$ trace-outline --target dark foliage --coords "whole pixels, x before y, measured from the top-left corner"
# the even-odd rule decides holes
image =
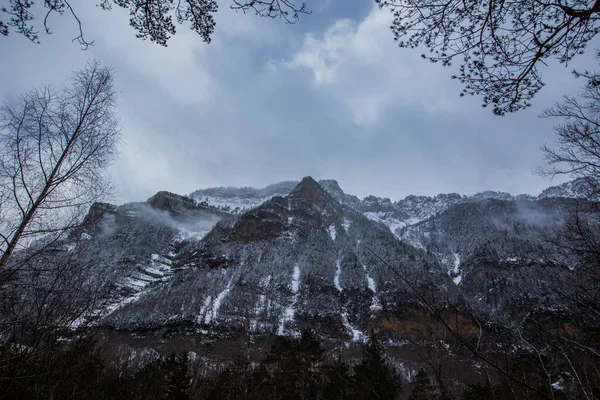
[[[94,340],[89,338],[82,340],[78,340],[63,346],[56,343],[32,352],[16,346],[6,345],[0,350],[0,399],[39,399],[54,398],[58,399],[79,398],[94,399],[117,398],[118,387],[113,384],[118,377],[107,370]]]
[[[383,346],[373,338],[363,346],[362,359],[353,366],[339,360],[329,361],[321,345],[312,333],[306,332],[296,339],[284,337],[275,338],[270,351],[264,359],[252,362],[242,357],[217,373],[195,368],[187,353],[174,354],[156,359],[136,371],[127,371],[114,362],[108,362],[98,341],[91,336],[74,337],[70,340],[55,342],[51,345],[32,352],[15,345],[6,345],[0,349],[0,399],[83,399],[146,400],[159,399],[180,400],[203,399],[209,400],[317,399],[330,400],[359,399],[397,399],[401,389],[400,380],[386,358]],[[467,386],[462,395],[463,400],[481,399],[540,398],[534,393],[521,392],[515,385],[508,386],[506,381],[496,380],[492,385],[466,382]],[[426,371],[422,368],[412,380],[409,400],[422,400],[439,399],[440,395]],[[521,375],[540,388],[547,384],[534,358],[511,360],[513,373]],[[560,379],[563,388],[554,392],[554,398],[584,398],[596,395],[597,387],[584,392]],[[460,389],[455,395],[460,396]]]
[[[395,13],[392,28],[396,42],[403,48],[427,47],[428,53],[422,57],[446,66],[456,63],[460,64],[459,75],[453,76],[465,86],[461,95],[483,95],[483,106],[492,105],[496,115],[519,110],[530,105],[530,101],[544,85],[539,67],[552,57],[565,65],[575,56],[582,53],[587,45],[599,31],[600,1],[570,0],[558,2],[546,0],[506,1],[502,0],[468,1],[452,0],[443,2],[428,0],[375,0],[383,7],[388,7]]]
[[[379,342],[372,333],[369,342],[364,346],[362,358],[361,362],[354,367],[354,374],[353,378],[355,387],[354,394],[354,398],[359,399],[394,399],[400,388],[399,381],[396,376],[395,370],[390,366],[386,359],[384,349],[380,342]]]
[[[479,383],[474,384],[469,384],[463,394],[462,400],[474,400],[487,399],[491,400],[504,398],[496,393],[490,386],[484,386]]]
[[[350,366],[342,361],[337,360],[330,366],[325,366],[324,371],[325,375],[327,378],[323,390],[323,400],[348,400],[356,398],[353,388],[353,378],[351,374]]]
[[[435,390],[432,384],[428,375],[424,369],[420,369],[416,375],[413,381],[414,386],[408,400],[429,400],[434,398]]]
[[[364,346],[362,360],[352,368],[340,359],[329,363],[320,344],[311,332],[305,330],[300,338],[276,337],[269,353],[261,363],[252,367],[248,361],[239,360],[215,377],[208,379],[198,387],[211,387],[210,391],[200,397],[207,399],[333,399],[339,400],[348,399],[395,399],[400,390],[401,386],[394,370],[386,360],[383,347],[374,337]]]
[[[217,12],[218,6],[216,0],[99,0],[99,7],[104,10],[111,10],[113,5],[128,10],[130,15],[130,24],[136,31],[136,37],[144,39],[148,39],[163,46],[167,45],[169,38],[176,33],[175,19],[179,24],[189,24],[190,29],[200,35],[205,42],[209,43],[216,24],[213,15]],[[301,13],[309,13],[304,3],[297,5],[290,0],[240,1],[234,0],[231,8],[245,13],[252,12],[262,17],[281,18],[288,23],[295,23]],[[9,0],[9,7],[4,7],[0,10],[9,16],[8,22],[0,21],[0,34],[8,36],[10,26],[18,33],[22,34],[33,42],[39,43],[39,32],[32,24],[35,17],[33,13],[34,0]],[[47,35],[51,33],[48,21],[52,14],[68,14],[78,23],[78,35],[72,40],[78,42],[84,50],[95,42],[84,37],[84,29],[76,11],[67,0],[43,0],[43,4],[46,9],[43,21],[43,27]]]

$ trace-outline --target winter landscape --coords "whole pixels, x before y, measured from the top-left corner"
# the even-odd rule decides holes
[[[477,400],[600,399],[600,76],[595,70],[600,52],[592,50],[600,30],[600,0],[533,1],[329,0],[314,5],[287,0],[100,0],[96,3],[55,0],[0,0],[0,284],[0,399],[156,399]]]

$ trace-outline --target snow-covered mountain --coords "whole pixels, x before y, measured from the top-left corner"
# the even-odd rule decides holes
[[[144,202],[121,205],[95,204],[90,210],[86,223],[51,255],[68,253],[82,265],[93,266],[93,277],[105,286],[104,302],[88,314],[109,332],[130,332],[127,341],[143,346],[169,344],[172,337],[201,337],[213,344],[245,336],[295,335],[305,328],[315,329],[322,338],[333,342],[350,343],[363,340],[372,329],[382,333],[399,346],[415,334],[423,334],[424,303],[416,293],[426,293],[429,302],[445,309],[454,307],[469,327],[474,318],[504,321],[523,317],[523,311],[556,312],[556,293],[552,293],[553,276],[568,278],[574,274],[576,259],[565,252],[561,242],[563,226],[580,200],[577,181],[547,189],[539,196],[513,196],[505,193],[485,192],[470,196],[444,193],[433,197],[411,196],[395,201],[370,195],[362,200],[343,191],[334,179],[319,182],[307,177],[298,182],[283,182],[263,188],[218,188],[199,190],[186,197],[162,191]]]
[[[275,196],[285,196],[296,186],[298,182],[292,181],[284,181],[259,189],[248,187],[237,188],[233,187],[222,187],[203,189],[197,190],[187,196],[199,204],[205,204],[233,213],[239,213],[258,206],[271,198]]]
[[[399,235],[399,229],[418,223],[438,214],[459,203],[476,202],[491,199],[510,201],[534,201],[551,198],[562,198],[581,199],[588,198],[591,187],[589,181],[578,179],[555,186],[549,187],[537,196],[524,194],[514,195],[508,193],[488,190],[469,196],[456,193],[440,194],[432,197],[428,196],[409,195],[403,199],[393,201],[389,199],[370,195],[361,200],[355,196],[344,192],[336,180],[322,180],[318,182],[333,198],[345,206],[355,209],[371,220],[385,224],[394,234]],[[214,207],[235,214],[241,213],[257,206],[275,196],[285,196],[300,182],[294,181],[284,181],[259,189],[248,187],[237,188],[233,187],[220,187],[197,190],[187,196],[197,203]]]
[[[373,254],[384,254],[398,262],[405,260],[404,272],[415,279],[420,276],[427,283],[453,290],[452,281],[440,270],[430,268],[436,261],[420,250],[398,241],[386,227],[371,221],[358,212],[339,203],[311,178],[305,178],[285,197],[275,196],[257,207],[231,218],[220,221],[201,241],[185,240],[164,251],[175,252],[170,264],[177,273],[155,285],[105,318],[106,323],[118,328],[132,330],[149,329],[165,323],[193,326],[208,332],[239,331],[248,325],[256,334],[297,334],[303,327],[310,326],[329,336],[357,340],[365,337],[373,320],[378,318],[384,307],[395,307],[412,301],[405,290],[399,291],[402,282],[392,276]]]

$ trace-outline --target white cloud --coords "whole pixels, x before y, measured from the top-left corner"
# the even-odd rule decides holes
[[[116,8],[109,13],[94,14],[98,20],[91,26],[104,28],[90,32],[96,40],[96,49],[109,55],[117,66],[127,67],[132,75],[142,76],[157,86],[174,100],[183,104],[207,103],[212,100],[219,91],[218,84],[212,77],[206,61],[209,57],[209,52],[214,51],[201,41],[198,35],[188,30],[183,26],[177,26],[178,32],[168,41],[168,47],[163,47],[146,40],[141,40],[135,37],[135,31],[129,26],[128,22],[120,9]]]
[[[448,93],[444,93],[444,86],[452,88],[448,75],[441,73],[439,65],[432,66],[420,59],[418,52],[412,51],[401,51],[394,42],[389,27],[392,21],[392,14],[375,6],[366,18],[358,24],[348,19],[337,20],[319,37],[308,33],[301,47],[285,64],[289,69],[306,68],[312,72],[314,85],[323,92],[331,95],[346,106],[356,124],[365,126],[377,123],[391,106],[418,104],[430,112],[445,112],[454,110],[453,99],[457,97],[458,87]]]
[[[169,150],[162,147],[160,142],[147,133],[151,130],[143,121],[128,119],[122,122],[124,133],[118,160],[111,168],[111,174],[119,187],[119,199],[125,198],[143,200],[159,190],[166,190],[183,193],[194,191],[196,185],[195,178],[190,177],[185,169],[181,169],[177,163],[178,159]]]

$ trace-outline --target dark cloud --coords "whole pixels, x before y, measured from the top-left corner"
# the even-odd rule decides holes
[[[370,193],[393,198],[450,191],[468,194],[487,189],[538,194],[549,182],[530,173],[542,161],[539,146],[554,139],[551,121],[537,119],[538,114],[565,93],[577,93],[578,87],[569,72],[573,67],[595,65],[588,54],[568,69],[553,64],[544,74],[549,84],[535,101],[535,108],[501,118],[480,107],[478,98],[459,99],[459,85],[448,78],[453,71],[422,61],[418,53],[395,48],[389,28],[389,14],[374,7],[366,9],[363,2],[330,1],[294,26],[234,13],[223,3],[218,15],[218,24],[213,43],[208,45],[182,27],[166,49],[137,39],[127,24],[127,15],[119,12],[102,13],[89,4],[80,9],[87,35],[97,41],[94,47],[83,53],[70,40],[74,31],[67,18],[57,19],[54,35],[42,36],[43,44],[35,45],[16,35],[0,39],[3,57],[0,72],[4,78],[0,98],[7,99],[42,83],[61,84],[73,68],[79,68],[91,57],[114,66],[120,94],[120,113],[125,133],[120,158],[112,170],[119,189],[118,201],[141,200],[162,189],[186,194],[200,187],[220,185],[265,185],[279,180],[298,179],[305,175],[337,179],[345,190],[363,197]]]

